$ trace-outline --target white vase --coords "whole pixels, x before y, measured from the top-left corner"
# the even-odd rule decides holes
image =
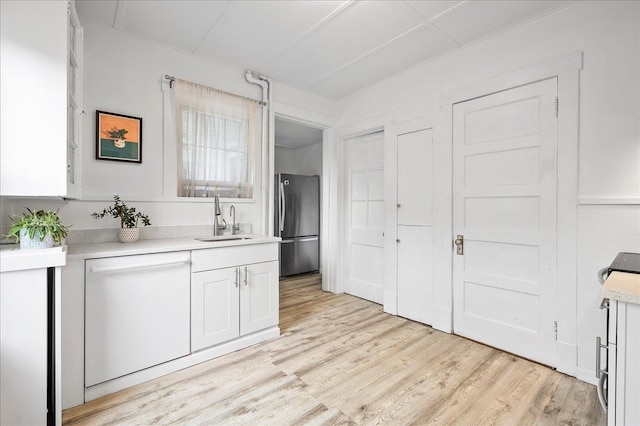
[[[53,245],[53,238],[51,235],[47,235],[41,242],[40,237],[40,232],[36,231],[33,239],[29,237],[29,232],[23,228],[20,232],[20,249],[23,250],[51,248]]]
[[[114,139],[114,146],[117,148],[124,148],[126,145],[125,139]]]
[[[119,237],[120,241],[124,243],[137,241],[139,238],[139,228],[135,227],[137,228],[120,228],[119,233]]]

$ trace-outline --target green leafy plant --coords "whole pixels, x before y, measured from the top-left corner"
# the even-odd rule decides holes
[[[129,132],[126,129],[122,128],[123,129],[118,129],[114,126],[111,130],[107,131],[108,134],[111,138],[116,139],[125,139],[125,135]]]
[[[95,219],[103,218],[106,216],[112,216],[113,218],[120,219],[121,224],[121,228],[136,228],[141,219],[144,226],[151,225],[148,215],[136,211],[134,207],[129,207],[122,201],[118,195],[114,195],[114,204],[105,209],[100,213],[94,212],[91,216]]]
[[[64,237],[68,236],[69,228],[62,224],[57,211],[49,211],[39,210],[34,212],[28,208],[25,209],[29,212],[22,215],[12,215],[12,223],[9,234],[6,235],[6,239],[15,238],[15,242],[19,243],[21,230],[25,230],[28,234],[29,238],[34,239],[38,232],[40,242],[43,241],[47,235],[51,235],[56,244],[61,244]]]

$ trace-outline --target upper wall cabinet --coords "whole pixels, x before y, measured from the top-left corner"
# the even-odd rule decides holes
[[[72,2],[54,1],[0,1],[0,104],[0,196],[51,196],[77,198],[81,194],[79,177],[81,105],[82,31]]]

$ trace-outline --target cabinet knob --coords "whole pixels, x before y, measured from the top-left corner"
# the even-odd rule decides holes
[[[400,239],[396,239],[396,243],[400,243]]]
[[[401,205],[399,202],[397,205],[397,208],[400,208],[401,206]]]

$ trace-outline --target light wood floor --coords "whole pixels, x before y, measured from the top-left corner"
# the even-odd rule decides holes
[[[383,313],[380,306],[348,295],[337,295],[321,292],[318,275],[281,281],[280,316],[281,337],[154,380],[65,411],[62,418],[65,424],[205,424],[287,425],[386,424],[527,425],[531,424],[582,425],[606,424],[605,417],[598,403],[595,387],[540,365],[454,335],[450,335],[411,321]]]

